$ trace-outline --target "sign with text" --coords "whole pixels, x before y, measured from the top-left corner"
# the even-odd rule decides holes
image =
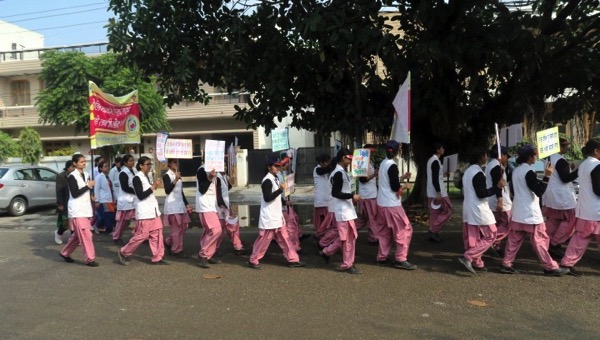
[[[166,142],[165,151],[165,158],[188,159],[193,159],[193,150],[192,139],[173,139],[169,138]]]
[[[221,172],[225,171],[225,141],[210,140],[206,140],[205,145],[204,162],[204,166],[207,172],[214,170]]]
[[[288,196],[294,192],[295,186],[295,174],[287,174],[286,177],[286,188],[284,194],[284,196]]]
[[[355,149],[353,154],[352,165],[352,177],[367,177],[369,168],[371,154],[369,149]]]
[[[280,129],[275,129],[271,131],[272,151],[275,152],[283,150],[286,150],[290,148],[289,143],[289,130],[286,128],[278,128]]]
[[[163,163],[167,161],[165,154],[166,147],[166,143],[168,138],[168,134],[160,132],[158,134],[157,132],[156,145],[156,157],[159,162],[163,162]]]
[[[443,171],[449,173],[453,173],[457,171],[458,161],[458,154],[451,154],[453,155],[448,155],[444,157],[443,164]]]
[[[559,134],[558,127],[554,127],[546,130],[536,132],[536,136],[538,153],[538,157],[539,159],[547,157],[560,151],[559,138]]]

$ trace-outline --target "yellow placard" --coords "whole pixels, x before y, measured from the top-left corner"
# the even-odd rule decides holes
[[[560,151],[559,134],[558,127],[554,127],[546,130],[536,132],[536,136],[538,153],[538,157],[539,159],[547,157]]]

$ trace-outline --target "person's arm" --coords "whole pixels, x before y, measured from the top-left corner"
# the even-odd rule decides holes
[[[166,195],[169,195],[173,190],[175,186],[175,183],[172,183],[170,177],[166,172],[163,176],[164,190]]]
[[[439,181],[439,177],[440,167],[439,161],[434,161],[431,166],[432,182],[434,188],[437,194],[441,192],[441,190]]]
[[[57,175],[56,188],[56,193],[57,205],[60,206],[64,206],[67,202],[64,201],[64,192],[66,187],[68,190],[67,184],[62,174]]]
[[[498,190],[497,185],[493,185],[489,188],[486,188],[486,180],[485,176],[482,172],[478,172],[472,179],[472,183],[476,194],[478,198],[485,198],[496,194],[501,190]]]
[[[345,200],[350,199],[352,199],[354,195],[351,193],[344,193],[342,192],[343,182],[343,176],[341,172],[340,172],[335,173],[335,174],[331,180],[332,182],[332,197]]]
[[[133,178],[133,185],[135,193],[137,197],[140,201],[145,199],[150,196],[153,192],[152,188],[150,188],[145,191],[143,189],[143,185],[140,178],[136,176],[136,177]]]
[[[398,168],[396,164],[392,164],[388,169],[387,173],[388,175],[390,186],[392,192],[397,192],[401,189],[401,185],[399,177],[399,172]]]
[[[272,192],[272,184],[271,180],[264,180],[261,185],[262,195],[263,193],[263,198],[266,202],[270,202],[276,199],[282,192],[281,188],[278,188],[276,191]]]
[[[83,186],[85,187],[79,188],[77,180],[74,176],[69,176],[67,180],[69,190],[73,198],[77,198],[89,191],[90,191],[90,189],[87,185]]]
[[[211,182],[208,179],[207,173],[206,172],[204,168],[199,168],[196,174],[197,179],[198,183],[198,190],[201,194],[205,194],[210,186]]]
[[[576,179],[577,179],[578,175],[578,169],[577,169],[572,172],[571,172],[569,164],[565,159],[561,158],[556,163],[554,167],[554,172],[555,170],[558,174],[560,179],[563,183],[567,183],[571,182]]]
[[[493,188],[494,186],[495,188],[502,178],[502,170],[500,165],[496,165],[490,172],[491,180]],[[497,190],[496,195],[497,199],[502,197],[502,192],[501,190]]]
[[[598,196],[600,196],[600,165],[597,165],[591,172],[591,179],[593,192]]]
[[[217,204],[219,207],[224,206],[226,206],[225,202],[223,198],[222,191],[222,184],[223,186],[222,180],[218,178],[216,182],[217,203]]]
[[[135,194],[135,192],[133,188],[129,185],[129,178],[127,174],[126,175],[125,170],[122,170],[119,176],[119,182],[122,190],[127,193],[134,194]]]
[[[186,206],[190,205],[189,204],[183,191],[182,189],[181,195],[182,193],[182,198],[185,205]]]
[[[528,187],[536,196],[541,197],[545,191],[547,187],[548,177],[544,177],[543,181],[539,181],[537,178],[536,174],[533,170],[529,170],[526,174],[525,179],[526,179],[526,183]]]

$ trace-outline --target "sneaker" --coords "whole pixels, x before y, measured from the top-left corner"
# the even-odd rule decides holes
[[[566,274],[569,274],[570,271],[569,268],[563,267],[559,267],[559,268],[551,270],[544,270],[544,274],[548,276],[555,276],[557,277],[562,276]]]
[[[97,267],[100,265],[97,262],[93,261],[86,263],[86,266],[93,267]]]
[[[492,246],[492,247],[489,248],[487,252],[494,257],[499,258],[501,258],[502,257],[499,251],[502,249],[496,248]]]
[[[458,261],[470,272],[474,274],[478,274],[477,273],[474,269],[470,261],[469,261],[463,256],[462,256],[458,258]]]
[[[208,260],[205,258],[199,257],[198,267],[199,265],[202,268],[206,268],[206,269],[210,268],[210,266]]]
[[[430,242],[436,243],[440,243],[442,242],[440,238],[438,233],[430,232],[428,232],[428,238]]]
[[[384,259],[386,260],[377,260],[376,263],[377,266],[387,266],[391,265],[391,261],[388,259]]]
[[[212,259],[208,259],[208,263],[211,264],[218,264],[222,263],[222,261],[217,259],[211,258]]]
[[[305,266],[305,262],[301,261],[297,262],[290,262],[286,265],[290,268],[306,267]]]
[[[58,234],[58,230],[55,230],[54,233],[54,239],[55,243],[61,245],[59,244],[63,244],[62,236]]]
[[[171,263],[172,262],[162,259],[160,260],[155,262],[151,262],[152,265],[170,265]]]
[[[69,256],[65,256],[59,253],[60,257],[62,257],[65,262],[69,263],[73,263],[75,261]]]
[[[508,267],[503,265],[501,265],[500,270],[501,273],[510,274],[519,274],[519,271],[517,270],[512,267]]]
[[[130,262],[129,263],[128,257],[124,256],[121,252],[122,251],[118,251],[118,256],[120,264],[125,265],[123,266],[128,266]]]
[[[178,252],[180,253],[174,253],[170,254],[174,257],[179,258],[185,259],[183,258],[189,258],[189,255],[186,254],[182,252]]]
[[[319,256],[321,256],[327,265],[328,263],[329,265],[329,261],[330,257],[326,255],[323,251],[319,251]]]
[[[564,268],[569,270],[568,274],[577,277],[582,276],[582,273],[577,270],[573,267],[569,267],[563,266],[562,265],[559,267]]]
[[[412,264],[407,261],[403,261],[399,262],[400,261],[395,261],[393,267],[398,269],[409,270],[413,270],[417,269],[417,266]]]
[[[488,272],[487,268],[485,267],[473,267],[474,270],[478,273]]]
[[[346,269],[343,269],[339,268],[338,271],[343,272],[350,274],[357,275],[362,273],[354,266],[351,267]]]
[[[93,233],[97,235],[101,234],[100,233],[98,227],[94,226],[93,227]]]
[[[247,265],[249,268],[257,270],[261,270],[263,268],[259,265],[261,264],[254,264],[250,262],[248,262]]]

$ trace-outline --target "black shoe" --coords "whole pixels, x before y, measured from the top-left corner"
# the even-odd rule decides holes
[[[310,234],[306,233],[305,233],[303,234],[299,237],[300,242],[301,241],[305,239],[310,238]]]
[[[473,268],[477,273],[481,273],[488,272],[487,268],[485,267],[473,267]]]
[[[549,254],[554,258],[557,259],[562,259],[563,256],[564,258],[564,253],[561,245],[550,245],[548,249]]]
[[[563,266],[562,265],[559,267],[564,268],[569,270],[569,273],[567,274],[578,277],[583,275],[582,273],[577,270],[573,267],[569,267]]]
[[[172,256],[178,258],[182,258],[182,259],[186,258],[190,258],[188,257],[190,256],[182,252],[178,252],[180,253],[171,253]]]
[[[171,263],[172,262],[162,259],[156,262],[151,262],[152,265],[170,265]]]
[[[497,258],[501,258],[503,257],[500,252],[501,252],[501,249],[499,248],[494,248],[493,246],[489,248],[487,252],[491,255]]]
[[[429,241],[435,243],[440,243],[443,241],[440,238],[438,233],[428,232]]]
[[[125,265],[123,266],[128,266],[129,264],[129,262],[128,257],[124,256],[120,251],[118,251],[118,255],[120,264]]]
[[[296,251],[298,255],[299,254],[303,254],[303,250],[301,249],[300,249]]]
[[[93,267],[97,267],[100,265],[97,262],[93,261],[86,263],[86,266]]]
[[[68,263],[71,263],[76,262],[69,256],[65,256],[59,253],[60,257],[62,257],[64,261]]]
[[[261,270],[263,268],[259,265],[261,264],[253,264],[249,262],[248,261],[247,265],[249,268],[257,270]]]
[[[412,264],[407,261],[403,261],[399,262],[400,261],[395,261],[393,267],[398,269],[409,270],[413,270],[417,269],[417,266]]]
[[[204,258],[200,257],[199,258],[198,266],[202,267],[203,268],[210,268],[210,266],[208,260]]]
[[[551,270],[544,270],[544,274],[548,276],[554,276],[559,277],[569,273],[570,272],[569,268],[561,267],[559,267],[559,268]]]
[[[462,256],[458,258],[458,261],[470,272],[474,274],[478,274],[477,273],[474,269],[470,261],[469,261],[463,256]]]
[[[388,259],[384,259],[386,260],[377,260],[376,263],[377,266],[389,266],[391,265],[391,261]]]
[[[222,261],[217,259],[212,258],[208,260],[208,263],[211,264],[218,264],[222,263]]]
[[[235,255],[244,255],[248,254],[248,250],[244,248],[240,248],[242,249],[236,250],[234,251]]]
[[[297,262],[290,262],[286,265],[290,268],[306,267],[305,266],[305,262],[301,261]]]
[[[508,267],[501,265],[500,270],[501,273],[510,274],[519,274],[519,271],[515,269],[512,267]]]
[[[214,255],[214,257],[223,257],[223,253],[220,251],[216,251]]]
[[[327,265],[328,263],[329,265],[329,261],[330,257],[326,255],[323,251],[319,251],[319,256],[321,256]]]
[[[119,245],[124,245],[124,241],[121,239],[116,239],[118,240],[113,240],[114,244]]]
[[[338,271],[343,272],[350,274],[357,275],[362,273],[354,266],[351,267],[346,269],[338,269]]]

